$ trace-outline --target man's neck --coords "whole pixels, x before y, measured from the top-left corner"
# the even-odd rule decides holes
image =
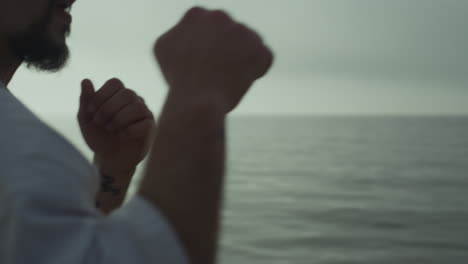
[[[7,43],[3,38],[0,38],[0,81],[7,87],[13,76],[18,68],[21,64],[22,62],[13,55],[8,48]]]

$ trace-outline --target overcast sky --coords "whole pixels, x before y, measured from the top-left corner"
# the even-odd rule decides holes
[[[71,62],[62,72],[54,74],[38,73],[22,68],[17,73],[9,87],[23,102],[40,115],[73,115],[77,112],[80,89],[79,83],[84,78],[91,78],[99,88],[108,78],[117,77],[143,97],[155,113],[159,113],[167,88],[151,54],[151,47],[158,36],[173,26],[189,8],[195,5],[226,10],[236,19],[249,25],[260,33],[276,55],[275,65],[267,76],[256,83],[234,114],[371,114],[380,113],[421,114],[468,114],[468,1],[458,0],[293,0],[229,0],[204,1],[164,0],[77,0],[72,11],[73,18],[72,33],[68,40],[71,51]]]

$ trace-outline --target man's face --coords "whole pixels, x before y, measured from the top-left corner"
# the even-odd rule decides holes
[[[0,0],[0,34],[2,34],[11,52],[19,59],[26,63],[28,67],[34,67],[39,70],[52,71],[59,71],[66,63],[69,56],[69,51],[65,39],[70,33],[70,17],[65,11],[65,5],[71,5],[75,0]]]

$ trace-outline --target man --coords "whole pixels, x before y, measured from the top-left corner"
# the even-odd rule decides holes
[[[154,47],[154,53],[169,88],[156,131],[154,118],[142,99],[117,79],[111,79],[96,92],[90,80],[83,80],[78,119],[85,141],[94,152],[96,169],[65,139],[41,121],[9,92],[7,86],[20,64],[46,71],[58,71],[67,63],[68,51],[65,39],[70,33],[71,18],[68,12],[75,0],[0,0],[0,120],[2,127],[0,131],[0,264],[107,263],[215,263],[223,192],[225,153],[225,118],[239,103],[254,81],[264,75],[272,65],[273,55],[256,33],[219,10],[208,10],[198,7],[190,9],[178,24],[158,39]],[[149,152],[149,157],[142,182],[134,198],[125,205],[120,206],[136,167]]]

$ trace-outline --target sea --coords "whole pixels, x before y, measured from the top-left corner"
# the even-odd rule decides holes
[[[222,226],[218,256],[220,264],[398,264],[412,263],[433,264],[468,264],[468,117],[458,116],[235,116],[227,119],[227,164]],[[52,124],[90,158],[91,153],[82,140],[75,120],[64,119]],[[126,200],[131,199],[141,178],[145,160],[138,169]]]

